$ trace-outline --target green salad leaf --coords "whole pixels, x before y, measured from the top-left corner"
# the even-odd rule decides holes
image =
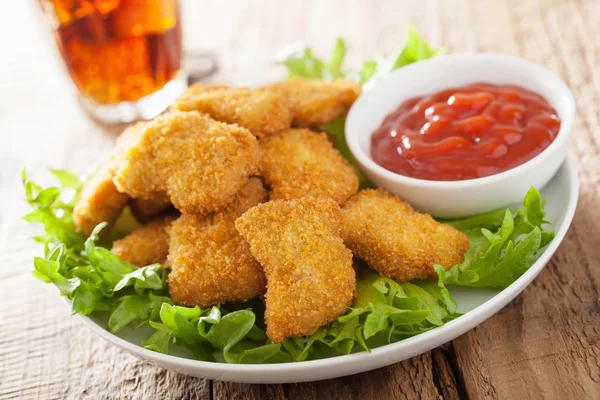
[[[22,176],[25,198],[32,209],[23,219],[42,225],[45,233],[32,239],[43,244],[43,255],[34,258],[34,276],[44,282],[53,284],[71,301],[73,314],[108,316],[107,329],[115,334],[126,328],[135,329],[145,326],[153,329],[153,333],[140,344],[147,349],[168,354],[173,346],[184,348],[198,360],[233,363],[276,363],[308,360],[361,351],[366,351],[434,329],[458,317],[457,306],[447,287],[451,285],[504,289],[521,276],[532,264],[542,248],[553,238],[553,231],[545,229],[544,202],[534,187],[527,194],[520,208],[495,211],[455,221],[442,221],[469,235],[470,247],[463,262],[447,271],[442,266],[435,266],[439,279],[435,281],[398,282],[381,276],[361,262],[357,276],[357,295],[346,313],[331,324],[306,337],[285,339],[282,343],[273,343],[266,337],[263,319],[264,307],[260,301],[205,308],[176,306],[168,292],[167,272],[159,263],[139,268],[121,260],[110,251],[113,241],[140,226],[127,207],[108,233],[105,223],[99,224],[88,238],[76,231],[72,216],[74,204],[84,183],[69,171],[50,170],[59,183],[55,186],[43,187],[31,181],[24,169]],[[441,53],[432,49],[414,30],[409,30],[407,44],[397,54],[366,62],[360,70],[350,70],[343,67],[347,49],[343,40],[337,39],[331,56],[327,61],[318,59],[308,47],[296,48],[279,61],[287,67],[290,76],[329,80],[342,77],[365,83],[377,75]],[[322,128],[334,136],[336,146],[347,159],[354,163],[344,138],[344,119]],[[361,186],[369,186],[363,176]]]
[[[246,363],[269,362],[273,358],[285,359],[290,360],[289,354],[280,354],[282,347],[278,344],[266,343],[266,334],[255,325],[256,316],[252,310],[246,309],[229,312],[219,307],[214,307],[202,310],[198,307],[192,308],[172,305],[165,302],[160,309],[160,322],[150,321],[150,325],[162,334],[155,333],[149,340],[143,343],[144,347],[163,352],[167,352],[169,343],[184,344],[198,358],[205,361],[222,361],[230,363]]]
[[[538,190],[532,187],[526,195],[520,208],[513,210],[496,211],[448,223],[467,234],[470,240],[470,250],[466,253],[464,262],[447,271],[440,265],[434,267],[439,277],[439,285],[457,285],[475,287],[506,288],[526,271],[535,260],[539,250],[547,245],[554,236],[554,231],[543,228],[548,222],[544,220],[545,214],[543,201]]]
[[[299,77],[313,79],[331,80],[341,78],[353,80],[362,85],[376,76],[380,76],[407,65],[418,61],[445,54],[447,51],[446,47],[435,51],[420,35],[417,31],[409,27],[407,33],[407,39],[403,47],[393,54],[388,56],[380,56],[365,62],[360,69],[348,69],[343,66],[348,49],[346,44],[342,38],[337,38],[330,56],[328,60],[324,60],[315,56],[312,49],[300,43],[289,46],[280,53],[276,59],[277,64],[285,66],[288,72],[288,78]]]
[[[421,333],[441,325],[457,316],[455,312],[455,304],[446,302],[441,288],[433,282],[416,281],[399,283],[381,276],[362,263],[357,281],[357,295],[348,312],[331,325],[320,329],[314,334],[304,339],[285,339],[283,344],[295,361],[325,357],[334,354],[346,354],[360,350],[370,351],[371,348],[390,343]]]

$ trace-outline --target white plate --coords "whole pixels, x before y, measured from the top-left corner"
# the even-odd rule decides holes
[[[539,274],[556,250],[566,234],[574,214],[578,197],[578,179],[573,157],[569,156],[557,173],[541,192],[546,199],[547,220],[551,222],[556,232],[556,236],[529,270],[508,288],[502,291],[473,289],[469,288],[449,288],[458,303],[458,311],[465,314],[443,326],[405,340],[374,349],[369,353],[365,352],[319,360],[282,364],[241,365],[206,362],[185,358],[185,354],[167,355],[144,349],[140,344],[141,340],[146,339],[149,335],[149,331],[125,329],[116,336],[105,330],[106,320],[90,317],[79,316],[84,324],[96,334],[127,351],[155,365],[189,375],[211,379],[249,383],[287,383],[319,380],[333,378],[358,373],[393,364],[428,351],[454,339],[486,320],[517,296]]]

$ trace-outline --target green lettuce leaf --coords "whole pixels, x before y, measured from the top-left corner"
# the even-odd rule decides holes
[[[157,330],[146,340],[142,340],[142,346],[147,349],[150,350],[165,354],[169,354],[169,344],[171,340],[171,336],[167,333],[161,330]],[[199,359],[204,360],[202,357],[196,357]]]
[[[108,330],[114,333],[131,324],[135,321],[139,321],[138,327],[148,322],[151,318],[153,312],[160,310],[163,304],[173,305],[173,300],[169,297],[156,295],[152,292],[141,294],[126,295],[119,298],[115,303],[111,311],[108,323]]]
[[[534,262],[540,250],[547,245],[554,236],[554,231],[544,229],[545,221],[544,202],[541,198],[539,191],[532,187],[526,195],[521,206],[516,210],[496,211],[449,223],[469,236],[471,245],[463,263],[455,266],[448,271],[439,265],[434,267],[439,277],[439,286],[454,285],[475,287],[506,288],[523,274]]]
[[[295,361],[325,357],[335,354],[345,354],[362,349],[368,351],[375,346],[386,344],[439,326],[456,317],[456,306],[454,302],[448,302],[441,290],[434,282],[415,281],[411,282],[397,282],[379,275],[362,264],[357,283],[358,294],[349,311],[330,326],[320,328],[316,333],[304,339],[286,339],[282,344]]]
[[[407,40],[402,48],[390,56],[380,56],[373,60],[366,61],[359,70],[348,69],[344,68],[344,62],[348,49],[343,39],[339,37],[335,43],[329,60],[324,60],[315,56],[312,49],[302,44],[296,44],[287,47],[276,57],[276,63],[285,66],[288,72],[288,78],[299,77],[314,79],[330,80],[341,78],[353,80],[362,85],[366,83],[374,77],[382,75],[415,62],[444,54],[448,51],[444,48],[435,50],[425,41],[421,37],[417,31],[409,27],[407,33]]]
[[[214,307],[203,310],[198,307],[193,308],[177,306],[163,303],[160,312],[160,322],[150,321],[150,325],[159,331],[163,332],[175,343],[183,343],[198,358],[205,360],[220,360],[230,363],[256,363],[269,362],[272,358],[276,357],[280,360],[290,359],[289,355],[281,354],[281,344],[265,343],[266,337],[255,324],[256,317],[253,311],[247,309],[228,312],[218,307]],[[156,351],[161,351],[165,347],[163,346],[158,350],[153,347],[155,339],[150,338],[145,346]]]

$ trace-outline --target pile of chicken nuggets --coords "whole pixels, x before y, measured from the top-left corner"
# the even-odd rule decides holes
[[[110,157],[80,193],[73,215],[78,230],[87,235],[101,222],[114,223],[127,205],[144,225],[113,244],[112,252],[123,260],[138,266],[160,263],[169,269],[168,289],[173,300],[180,305],[207,307],[221,303],[246,301],[256,297],[265,299],[267,335],[276,344],[288,337],[299,337],[312,334],[320,327],[330,324],[347,311],[355,295],[356,279],[353,257],[362,259],[384,276],[400,281],[437,278],[433,266],[438,263],[448,269],[463,261],[470,242],[464,234],[417,211],[397,197],[381,189],[359,191],[359,179],[356,171],[318,128],[344,116],[360,93],[360,86],[342,79],[329,82],[297,78],[254,90],[216,86],[194,85],[181,95],[168,112],[148,122],[142,122],[127,128],[119,138]]]

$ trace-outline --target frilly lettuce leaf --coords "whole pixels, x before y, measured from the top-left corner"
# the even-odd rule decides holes
[[[331,325],[320,329],[314,334],[302,339],[284,339],[283,346],[296,361],[325,357],[334,354],[348,354],[354,351],[362,350],[369,351],[373,347],[393,342],[428,330],[441,325],[456,317],[456,304],[442,295],[442,289],[433,282],[417,281],[399,283],[384,277],[369,269],[363,264],[357,282],[357,296],[348,312]]]
[[[435,50],[425,41],[421,37],[417,31],[409,27],[407,33],[407,39],[403,47],[390,56],[380,56],[372,60],[366,61],[359,70],[345,69],[344,62],[348,49],[343,39],[339,37],[335,43],[331,55],[327,61],[315,56],[312,49],[301,43],[296,43],[285,48],[276,59],[277,64],[285,66],[288,72],[288,78],[299,77],[314,79],[331,80],[339,78],[344,78],[356,81],[357,83],[364,84],[376,76],[380,76],[409,64],[436,56],[443,55],[448,51],[444,48]]]
[[[549,223],[545,219],[544,202],[541,198],[539,191],[532,187],[526,195],[521,206],[516,210],[496,211],[448,223],[467,234],[471,243],[469,251],[466,253],[464,262],[447,271],[441,266],[434,267],[439,277],[439,285],[457,285],[474,287],[505,288],[517,279],[533,264],[540,249],[546,246],[554,236],[554,231],[545,229],[544,225]]]

